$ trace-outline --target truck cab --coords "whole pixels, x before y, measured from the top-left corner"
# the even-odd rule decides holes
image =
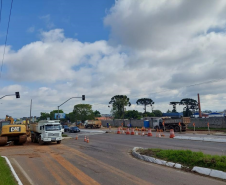
[[[159,129],[163,129],[163,123],[162,125],[163,121],[162,118],[153,118],[152,122],[153,126],[153,127],[155,130]]]
[[[62,139],[62,134],[61,125],[59,121],[60,120],[42,120],[37,123],[33,124],[30,125],[31,135],[31,141],[33,142],[37,142],[40,144],[42,144],[50,142],[57,142],[57,144],[60,144]]]

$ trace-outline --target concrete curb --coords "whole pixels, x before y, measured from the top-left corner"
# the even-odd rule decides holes
[[[62,140],[67,139],[72,139],[72,137],[62,137]]]
[[[0,156],[4,158],[5,158],[6,161],[9,166],[12,173],[14,177],[18,183],[18,185],[23,185],[16,173],[9,160],[6,156]]]
[[[195,137],[181,136],[177,136],[173,138],[176,139],[189,140],[200,141],[215,142],[226,143],[226,139],[217,138],[205,137]]]
[[[139,154],[137,151],[139,149],[143,149],[145,148],[138,147],[134,147],[132,150],[132,155],[137,158],[148,162],[152,162],[153,163],[162,165],[179,169],[184,168],[188,168],[185,166],[180,165],[182,164],[177,163],[169,162],[162,160],[151,157],[144,155]],[[226,180],[226,172],[221,171],[217,170],[215,170],[207,168],[199,167],[195,166],[191,171],[204,175],[213,177],[218,178],[225,180]]]

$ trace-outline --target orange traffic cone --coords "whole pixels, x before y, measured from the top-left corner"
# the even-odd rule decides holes
[[[127,128],[126,135],[129,135],[130,134],[129,129],[130,128]]]
[[[158,128],[156,132],[156,137],[158,137]]]
[[[136,134],[134,133],[134,129],[132,127],[131,135],[132,135]]]
[[[117,132],[117,134],[120,134],[120,127],[118,127]]]
[[[172,129],[170,129],[170,138],[174,138],[175,137],[174,130]]]
[[[87,136],[87,143],[89,143],[89,138]]]
[[[148,135],[149,137],[153,135],[152,134],[150,127],[148,130]]]
[[[75,140],[78,140],[78,136],[76,134]]]
[[[160,132],[158,137],[162,137],[161,136]]]
[[[87,140],[86,137],[85,135],[84,142],[88,141]]]

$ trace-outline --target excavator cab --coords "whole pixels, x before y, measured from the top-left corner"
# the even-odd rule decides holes
[[[24,125],[13,124],[14,121],[13,118],[9,117],[6,116],[6,119],[2,121],[0,121],[0,146],[6,145],[8,141],[14,141],[14,144],[24,144],[27,140],[26,130],[26,126]]]

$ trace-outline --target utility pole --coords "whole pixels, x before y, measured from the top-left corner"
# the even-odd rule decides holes
[[[31,121],[31,117],[32,105],[32,100],[31,98],[30,109],[30,119]]]
[[[200,97],[198,92],[198,102],[199,114],[200,119],[202,117],[201,110]]]

